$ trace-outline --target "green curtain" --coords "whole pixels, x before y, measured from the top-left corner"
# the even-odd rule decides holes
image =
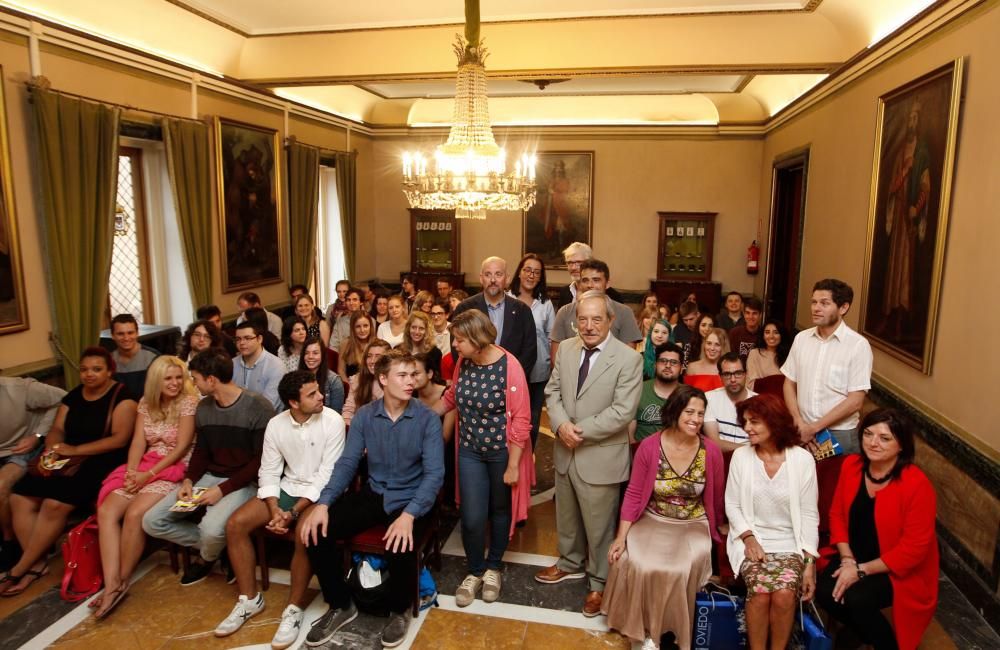
[[[355,272],[356,242],[356,171],[357,151],[351,152],[337,152],[335,159],[335,166],[337,177],[337,189],[341,218],[341,225],[346,271],[349,280],[353,279]]]
[[[304,284],[308,287],[316,255],[316,238],[318,214],[319,188],[319,149],[293,141],[287,148],[288,172],[288,205],[290,252],[290,284]]]
[[[116,202],[120,109],[36,88],[31,92],[38,135],[40,182],[48,257],[56,343],[62,355],[67,389],[79,384],[77,362],[82,349],[98,343],[101,321],[107,300],[113,241],[113,227]]]
[[[213,278],[212,273],[212,197],[211,184],[213,180],[210,151],[210,131],[208,125],[196,121],[165,118],[163,122],[163,132],[170,180],[192,296],[193,308],[212,303]]]

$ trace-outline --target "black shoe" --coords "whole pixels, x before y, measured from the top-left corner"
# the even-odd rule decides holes
[[[191,564],[188,569],[183,575],[180,582],[181,586],[190,586],[198,583],[204,580],[211,572],[214,565],[214,561],[210,562],[199,562]]]
[[[341,609],[329,608],[325,614],[313,623],[305,642],[308,647],[316,647],[321,646],[329,642],[340,629],[358,617],[358,610],[352,601],[347,608]]]
[[[20,560],[22,553],[20,546],[16,540],[4,540],[0,552],[0,571],[6,572]]]
[[[388,622],[381,633],[381,641],[383,648],[392,648],[398,646],[405,640],[412,617],[411,612],[408,608],[404,613],[392,613]]]

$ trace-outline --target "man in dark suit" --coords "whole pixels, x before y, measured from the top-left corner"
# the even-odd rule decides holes
[[[460,303],[451,314],[453,318],[464,311],[471,309],[478,309],[488,316],[497,330],[497,344],[515,355],[526,373],[534,366],[537,355],[537,348],[534,318],[529,307],[519,300],[505,293],[507,282],[507,266],[505,260],[498,257],[489,257],[482,262],[480,280],[483,291],[468,298]]]
[[[556,308],[557,311],[566,305],[575,301],[578,294],[582,292],[580,285],[581,264],[594,256],[591,246],[581,242],[573,242],[563,252],[567,270],[571,276],[571,283],[561,288]],[[624,302],[620,294],[611,287],[605,287],[605,293],[613,300],[620,303]]]

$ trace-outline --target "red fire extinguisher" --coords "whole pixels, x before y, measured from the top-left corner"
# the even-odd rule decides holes
[[[750,275],[754,275],[758,274],[759,268],[759,261],[760,249],[755,239],[748,249],[747,256],[747,273]]]

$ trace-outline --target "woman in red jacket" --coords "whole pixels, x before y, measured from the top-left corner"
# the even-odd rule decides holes
[[[939,557],[935,532],[936,500],[934,489],[925,474],[914,465],[914,436],[912,426],[900,413],[892,409],[879,409],[867,415],[860,424],[861,454],[848,457],[842,467],[830,514],[831,541],[838,554],[824,572],[817,589],[818,600],[829,612],[877,650],[916,649],[935,611],[938,591]],[[893,608],[891,625],[880,611],[889,606]]]

